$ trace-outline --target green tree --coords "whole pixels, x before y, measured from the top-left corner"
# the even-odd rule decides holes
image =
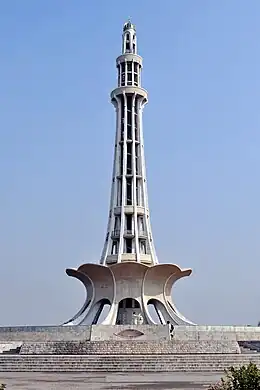
[[[260,371],[255,364],[251,362],[249,365],[236,368],[232,367],[225,371],[226,377],[222,378],[220,382],[210,387],[209,390],[260,390]]]
[[[0,390],[2,390],[6,389],[6,385],[4,384],[0,384]]]

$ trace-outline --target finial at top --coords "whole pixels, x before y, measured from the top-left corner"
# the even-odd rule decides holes
[[[135,26],[131,21],[129,17],[128,20],[124,25],[123,30],[124,31],[131,29],[136,30],[136,27]]]

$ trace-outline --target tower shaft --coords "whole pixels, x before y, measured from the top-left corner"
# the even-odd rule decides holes
[[[137,41],[135,28],[133,24],[129,22],[124,25],[122,40],[122,54],[117,58],[116,62],[118,73],[118,87],[111,92],[111,101],[115,108],[116,114],[116,132],[113,171],[109,217],[106,237],[100,263],[106,265],[128,261],[153,265],[158,263],[153,242],[148,203],[144,149],[142,117],[143,109],[148,100],[146,91],[141,86],[142,57],[137,54]]]

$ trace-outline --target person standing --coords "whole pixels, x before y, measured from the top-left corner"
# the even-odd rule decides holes
[[[132,321],[134,325],[137,325],[138,321],[138,317],[135,312],[133,312],[132,317]]]

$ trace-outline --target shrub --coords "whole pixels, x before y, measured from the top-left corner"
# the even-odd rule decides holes
[[[210,390],[260,390],[260,371],[255,364],[251,363],[249,365],[236,368],[232,367],[225,371],[226,376],[219,382],[208,389]]]
[[[4,384],[0,384],[0,390],[2,390],[6,389],[6,385]]]

